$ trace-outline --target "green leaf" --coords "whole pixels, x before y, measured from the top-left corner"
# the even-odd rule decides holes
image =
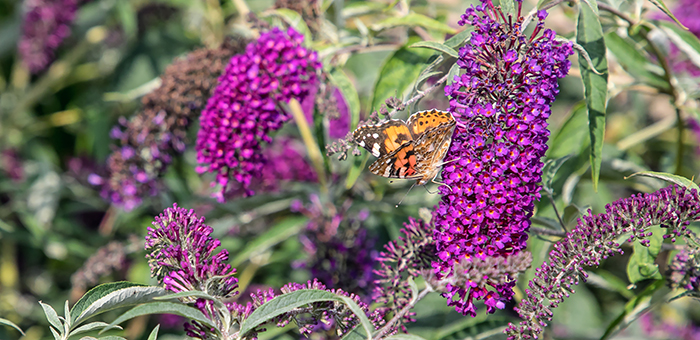
[[[357,326],[351,330],[344,335],[341,339],[342,340],[365,340],[368,338],[367,334],[365,330],[362,326]]]
[[[560,158],[547,160],[544,166],[543,171],[543,176],[544,178],[543,183],[543,187],[550,192],[553,191],[552,187],[552,183],[555,176],[557,172],[563,164],[574,155],[567,155]]]
[[[104,322],[92,322],[79,327],[74,330],[70,332],[70,336],[74,336],[74,335],[78,334],[95,330],[101,328],[109,327],[109,324],[108,324]]]
[[[684,187],[688,189],[695,189],[700,191],[700,187],[692,181],[684,177],[664,172],[646,171],[634,173],[624,178],[626,179],[637,176],[642,176],[656,178],[664,180]]]
[[[444,44],[432,41],[420,41],[409,46],[409,48],[426,48],[438,51],[448,55],[454,58],[459,58],[458,52],[451,47]]]
[[[441,22],[421,14],[411,12],[404,16],[398,17],[391,17],[380,21],[372,25],[371,28],[376,31],[384,30],[390,28],[401,26],[419,26],[424,28],[446,33],[453,34],[457,33],[455,29]]]
[[[131,38],[135,37],[138,29],[137,24],[137,15],[135,11],[131,1],[118,1],[115,5],[116,10],[120,25],[127,38]]]
[[[425,338],[412,334],[407,334],[397,333],[385,339],[390,340],[425,340]]]
[[[460,71],[461,69],[457,63],[454,63],[451,67],[448,73],[447,81],[447,85],[451,85],[454,81],[455,76],[459,76],[460,75]]]
[[[515,1],[513,0],[499,0],[497,5],[494,1],[494,5],[499,6],[501,6],[502,10],[506,15],[509,14],[513,15],[517,14],[515,8]]]
[[[461,47],[470,36],[471,32],[472,32],[474,27],[470,26],[459,32],[450,38],[445,41],[444,45],[448,46],[454,49]]]
[[[348,106],[351,117],[351,131],[356,128],[360,118],[360,103],[359,96],[355,87],[342,69],[338,68],[333,68],[329,75],[331,81],[341,92]]]
[[[293,10],[286,8],[280,8],[269,11],[270,15],[274,15],[281,18],[288,24],[305,37],[304,42],[305,44],[309,44],[312,40],[312,36],[308,27],[302,17],[299,13]]]
[[[651,244],[647,247],[643,245],[639,241],[635,241],[633,247],[634,251],[630,258],[627,268],[627,274],[631,283],[636,283],[640,281],[652,278],[657,279],[661,279],[662,277],[657,264],[655,264],[655,260],[658,255],[660,249],[663,242],[663,231],[659,226],[655,226],[649,229],[654,233],[649,238]]]
[[[250,243],[233,259],[231,263],[233,267],[237,267],[242,263],[247,260],[266,251],[270,248],[294,235],[298,234],[306,225],[308,218],[304,217],[289,217],[280,222]]]
[[[339,296],[328,291],[308,289],[303,289],[278,296],[262,305],[253,312],[250,315],[241,325],[239,335],[243,336],[251,330],[275,317],[295,309],[315,302],[330,301],[337,301],[344,302],[344,296]]]
[[[595,74],[586,60],[579,54],[579,61],[584,88],[585,101],[588,110],[589,130],[591,145],[590,152],[591,172],[594,190],[597,190],[599,180],[602,161],[603,140],[605,131],[605,122],[607,99],[608,63],[605,55],[606,50],[601,23],[596,13],[597,5],[594,0],[590,0],[595,9],[581,2],[577,26],[577,43],[587,51],[593,63],[593,67],[603,75]]]
[[[414,81],[421,72],[425,62],[434,52],[423,49],[410,49],[406,47],[416,41],[412,39],[405,46],[394,52],[392,56],[388,58],[382,67],[378,78],[375,84],[371,108],[376,109],[389,97],[397,93],[401,98],[406,90],[412,88]]]
[[[614,330],[623,323],[626,319],[630,319],[629,316],[643,312],[637,307],[648,305],[652,295],[658,290],[663,288],[665,280],[661,279],[662,280],[657,280],[645,288],[639,295],[627,302],[624,309],[617,318],[614,319],[608,326],[604,334],[600,339],[602,340],[607,339],[612,335]]]
[[[130,282],[123,281],[118,282],[102,284],[88,291],[74,306],[70,316],[74,326],[88,318],[103,312],[117,308],[123,307],[150,301],[155,297],[170,294],[170,292],[160,287],[143,285]]]
[[[157,324],[149,335],[149,336],[147,340],[157,340],[157,338],[159,330],[160,324]]]
[[[25,334],[21,328],[11,321],[3,318],[0,318],[0,325],[4,325],[12,327],[19,331],[24,337]]]
[[[360,322],[360,324],[363,328],[367,334],[371,334],[373,332],[374,328],[364,312],[358,304],[353,300],[349,297],[339,295],[340,300],[345,303],[346,306],[353,312]],[[367,336],[368,340],[370,340],[372,336]]]
[[[345,185],[346,189],[352,188],[364,169],[369,158],[369,153],[363,151],[362,156],[357,156],[353,158],[353,163],[351,167],[348,172]]]
[[[688,58],[695,66],[700,68],[700,39],[692,33],[677,26],[669,22],[658,22],[660,28],[679,49],[686,54]]]
[[[383,10],[386,6],[386,4],[378,2],[362,1],[354,1],[346,3],[342,10],[342,17],[347,20],[349,18],[369,14],[375,12],[379,12]]]
[[[54,326],[62,335],[64,330],[63,325],[58,316],[57,312],[51,306],[40,301],[39,302],[42,308],[43,309],[47,319],[53,327]]]
[[[139,305],[133,308],[121,315],[115,320],[111,324],[113,327],[123,322],[138,316],[156,314],[173,314],[181,316],[191,320],[197,321],[209,327],[215,327],[207,317],[202,312],[195,308],[179,302],[152,302]]]
[[[684,30],[688,30],[688,28],[683,25],[673,14],[665,4],[662,0],[648,0],[653,4],[669,17],[673,20],[674,20],[677,25],[681,26]]]
[[[588,277],[587,281],[593,284],[606,289],[617,292],[623,296],[627,299],[635,298],[635,294],[628,288],[629,285],[623,280],[618,277],[612,273],[601,269],[599,269],[595,272],[588,272],[589,277]]]
[[[120,336],[112,335],[108,335],[110,336],[105,336],[97,338],[89,336],[84,337],[79,340],[129,340],[125,338]]]
[[[605,35],[605,44],[615,57],[618,62],[629,74],[653,87],[657,88],[663,91],[670,91],[670,85],[664,79],[662,75],[663,71],[658,65],[651,63],[649,58],[645,57],[636,47],[633,43],[619,36],[614,30]]]

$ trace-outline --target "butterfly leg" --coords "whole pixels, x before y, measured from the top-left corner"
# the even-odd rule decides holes
[[[432,182],[439,185],[443,185],[447,187],[449,187],[447,188],[451,190],[449,191],[452,191],[451,187],[448,185],[442,182],[438,182],[434,180],[436,179],[434,178],[430,181]]]

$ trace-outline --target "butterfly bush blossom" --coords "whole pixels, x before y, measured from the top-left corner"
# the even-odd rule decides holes
[[[571,64],[567,59],[573,52],[571,43],[557,42],[553,31],[544,27],[545,11],[537,12],[538,22],[530,37],[521,32],[523,19],[519,1],[517,19],[504,14],[489,1],[484,1],[481,5],[467,9],[458,24],[475,26],[471,40],[460,49],[457,63],[464,73],[444,89],[450,100],[450,111],[461,124],[455,132],[442,174],[445,185],[440,187],[442,199],[437,208],[435,236],[439,260],[432,264],[439,278],[455,277],[455,282],[461,281],[456,277],[465,274],[454,267],[461,263],[494,257],[504,259],[518,253],[526,247],[527,233],[535,202],[539,197],[542,163],[541,159],[546,151],[549,133],[546,120],[550,114],[550,106],[558,92],[557,79],[566,76]],[[489,312],[504,308],[506,302],[512,298],[515,277],[506,278],[487,278],[478,282],[467,279],[465,284],[447,285],[448,304],[465,315],[476,316],[475,300],[484,300]]]
[[[145,247],[151,272],[165,288],[174,292],[193,291],[203,291],[218,299],[225,299],[238,295],[238,280],[233,276],[237,270],[225,263],[228,259],[228,250],[214,252],[221,244],[220,240],[211,237],[212,227],[204,224],[204,217],[198,217],[193,210],[183,209],[174,204],[172,208],[167,208],[163,213],[156,217],[152,227],[148,228]],[[192,303],[215,325],[216,330],[208,327],[196,321],[185,324],[185,332],[192,337],[202,339],[218,338],[216,331],[226,333],[234,329],[225,320],[239,325],[256,309],[279,295],[272,288],[251,293],[251,300],[244,305],[234,302],[224,302],[225,311],[220,311],[212,300],[187,298],[183,302]],[[277,326],[284,327],[292,321],[296,322],[302,334],[307,335],[317,330],[323,331],[335,327],[343,334],[355,326],[360,322],[352,311],[348,309],[344,303],[337,301],[311,303],[310,308],[302,307],[282,314],[274,319]],[[368,307],[358,296],[339,289],[328,289],[315,279],[305,284],[289,283],[281,288],[281,295],[302,289],[311,290],[322,290],[347,297],[355,301],[376,326],[381,326],[384,321],[375,314],[370,313]],[[246,335],[254,337],[262,328],[256,328]],[[234,334],[222,334],[224,338],[233,338]],[[231,315],[221,315],[227,312]]]
[[[25,13],[22,25],[22,34],[18,43],[18,50],[22,60],[32,73],[37,73],[45,69],[53,60],[55,56],[55,52],[62,43],[70,34],[70,27],[75,19],[80,1],[76,0],[30,0],[24,2]]]
[[[273,140],[268,134],[277,130],[291,118],[278,104],[292,99],[303,100],[315,86],[318,79],[317,72],[321,67],[317,53],[303,47],[303,35],[290,28],[285,32],[275,28],[270,31],[262,34],[258,40],[248,45],[245,53],[233,57],[201,116],[201,126],[196,143],[198,172],[216,172],[216,180],[211,186],[221,185],[221,190],[215,195],[219,201],[223,201],[225,192],[231,179],[241,184],[248,195],[255,194],[249,187],[254,174],[259,174],[265,163],[261,150],[263,141],[269,143]]]
[[[516,309],[523,320],[518,325],[510,324],[506,330],[509,339],[536,339],[552,318],[552,309],[556,308],[564,299],[574,292],[574,287],[588,277],[583,267],[598,266],[602,260],[622,252],[618,239],[623,235],[629,235],[627,242],[638,240],[644,245],[651,243],[647,238],[652,235],[648,228],[657,224],[667,229],[664,237],[675,241],[677,237],[691,235],[687,227],[691,222],[700,218],[700,196],[697,190],[674,185],[649,194],[638,194],[606,205],[605,213],[594,215],[589,210],[589,214],[579,219],[577,227],[564,238],[555,244],[547,259],[535,272],[535,276],[528,284],[525,297]],[[697,289],[697,277],[694,282],[692,277],[698,275],[697,270],[685,267],[694,265],[693,258],[679,255],[671,265],[671,270],[675,270],[678,275],[670,278],[687,289]]]

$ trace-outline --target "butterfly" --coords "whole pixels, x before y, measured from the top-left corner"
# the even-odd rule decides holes
[[[386,121],[376,125],[367,125],[357,128],[353,133],[353,140],[360,146],[366,149],[378,158],[369,168],[371,172],[377,175],[389,178],[415,179],[417,185],[424,185],[431,181],[438,175],[446,153],[448,151],[456,124],[454,117],[449,112],[432,109],[417,112],[410,116],[407,122],[396,119]]]

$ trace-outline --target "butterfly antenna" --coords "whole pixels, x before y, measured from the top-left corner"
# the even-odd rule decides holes
[[[395,207],[398,208],[399,206],[403,201],[408,194],[413,188],[416,184],[418,182],[414,182],[413,184],[402,198],[400,201]]]

